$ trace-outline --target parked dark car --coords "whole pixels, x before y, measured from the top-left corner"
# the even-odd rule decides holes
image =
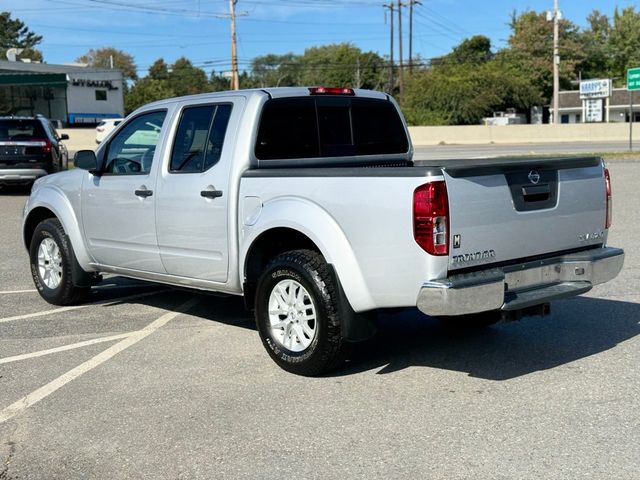
[[[35,117],[0,117],[0,185],[11,184],[28,184],[45,175],[67,169],[68,165],[68,152],[65,146],[61,141],[70,138],[65,134],[59,135],[51,122],[46,118],[39,115]]]

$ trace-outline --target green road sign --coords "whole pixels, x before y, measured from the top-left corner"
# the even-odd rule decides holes
[[[627,75],[627,89],[631,91],[634,90],[640,90],[640,68],[634,68],[628,70]]]

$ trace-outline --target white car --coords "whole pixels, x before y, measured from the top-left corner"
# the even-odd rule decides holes
[[[124,120],[123,118],[113,118],[111,119],[106,119],[102,121],[97,125],[96,130],[96,142],[97,144],[101,143],[112,130]]]

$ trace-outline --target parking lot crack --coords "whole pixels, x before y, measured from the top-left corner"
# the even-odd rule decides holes
[[[15,449],[16,447],[15,442],[9,441],[4,444],[3,448],[2,457],[3,457],[2,462],[0,465],[0,480],[14,480],[14,477],[9,472],[9,468],[13,460],[15,453]],[[9,450],[5,454],[5,450]]]

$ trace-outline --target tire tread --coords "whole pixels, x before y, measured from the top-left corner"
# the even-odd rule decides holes
[[[313,299],[322,303],[316,306],[320,314],[326,316],[326,329],[325,338],[319,341],[319,349],[312,359],[304,362],[287,362],[277,357],[263,338],[263,342],[272,357],[281,367],[290,372],[305,376],[317,376],[335,369],[343,362],[346,354],[346,343],[342,336],[341,326],[342,322],[337,305],[339,294],[332,272],[322,256],[317,252],[310,250],[292,250],[281,254],[275,257],[269,262],[259,283],[263,282],[268,273],[281,266],[294,265],[311,276],[321,295],[320,299]],[[256,295],[256,320],[260,332],[259,306],[260,296]]]
[[[72,262],[76,261],[69,239],[60,222],[57,218],[49,218],[44,220],[37,225],[32,238],[30,248],[31,271],[33,279],[37,289],[43,298],[48,302],[57,305],[65,306],[81,303],[86,299],[90,292],[90,287],[79,287],[74,285],[72,275]],[[41,283],[34,257],[37,257],[37,250],[39,243],[39,233],[44,230],[50,233],[60,248],[63,260],[63,272],[62,283],[51,294],[46,290],[52,290],[47,288]]]

